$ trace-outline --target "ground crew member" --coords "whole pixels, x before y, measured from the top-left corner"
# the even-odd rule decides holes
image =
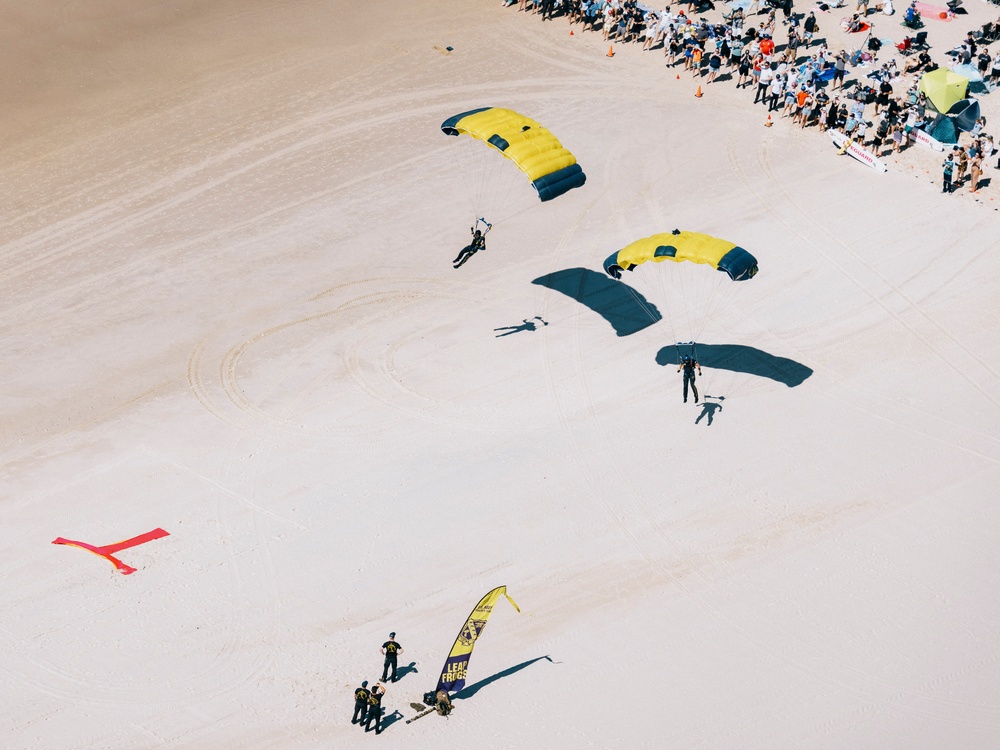
[[[355,690],[355,706],[354,715],[352,719],[352,724],[366,724],[368,708],[368,701],[370,696],[370,692],[367,687],[369,681],[363,681],[360,687]]]
[[[397,681],[397,654],[403,651],[401,647],[395,640],[395,632],[389,633],[389,640],[382,645],[381,652],[385,657],[383,673],[381,678],[385,682],[391,667],[391,682]]]
[[[381,721],[382,711],[381,701],[385,693],[385,689],[379,682],[372,689],[368,701],[368,708],[364,731],[368,732],[371,728],[372,721],[374,721],[376,734],[381,733],[382,729]]]

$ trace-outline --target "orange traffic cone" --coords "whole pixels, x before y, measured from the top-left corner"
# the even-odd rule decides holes
[[[767,120],[765,123],[765,127],[771,127],[772,125],[772,120],[770,114],[768,114]]]
[[[571,28],[570,32],[570,36],[574,36],[574,32]]]
[[[676,76],[676,80],[680,80],[680,76],[678,73]]]
[[[700,85],[699,85],[695,94],[696,98],[701,98],[703,95],[702,90]]]
[[[613,46],[609,45],[609,49],[607,55],[609,57],[614,57]]]

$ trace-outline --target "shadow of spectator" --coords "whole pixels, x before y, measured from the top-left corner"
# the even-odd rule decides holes
[[[557,291],[581,303],[600,315],[612,326],[619,337],[628,336],[648,327],[662,318],[660,312],[638,292],[622,282],[611,279],[606,274],[583,268],[571,268],[555,272],[535,279],[531,283]]]
[[[793,360],[773,355],[753,347],[738,345],[718,345],[697,343],[696,348],[697,359],[702,367],[740,372],[773,380],[790,387],[796,387],[812,375],[813,371],[808,367]],[[680,360],[677,345],[668,345],[657,351],[656,362],[662,366],[672,365],[679,366]]]
[[[383,732],[390,726],[398,721],[403,718],[403,714],[397,709],[393,711],[393,713],[383,718],[381,725]]]
[[[408,665],[402,666],[397,670],[396,679],[397,683],[401,679],[408,674],[413,673],[419,672],[416,666],[416,662],[412,662]]]

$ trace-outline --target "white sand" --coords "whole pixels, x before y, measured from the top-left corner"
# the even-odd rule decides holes
[[[998,187],[940,196],[938,155],[910,149],[882,176],[837,153],[816,129],[763,128],[764,111],[724,82],[693,98],[695,84],[631,45],[609,60],[601,38],[478,0],[405,2],[3,1],[0,225],[3,259],[0,542],[0,746],[12,748],[349,748],[373,742],[408,748],[990,748],[1000,744],[998,484],[1000,472]],[[761,274],[730,298],[703,340],[755,347],[815,370],[800,387],[706,368],[700,387],[727,400],[710,427],[680,396],[680,377],[655,357],[673,339],[667,321],[622,338],[596,312],[531,280],[566,268],[593,268],[627,241],[678,226],[738,241],[760,259]],[[511,106],[550,126],[586,168],[588,185],[498,225],[487,251],[456,272],[448,263],[465,241],[471,213],[439,122],[453,113],[484,105]],[[394,629],[413,672],[391,687],[384,706],[409,718],[477,598],[504,583],[524,613],[501,602],[471,660],[469,683],[497,677],[457,704],[453,717],[393,722],[378,741],[349,724],[354,686],[380,674],[379,646]],[[120,553],[138,572],[126,578],[97,556],[49,542],[59,536],[106,545],[162,526],[171,536]],[[969,17],[928,27],[937,53],[995,14],[996,6],[969,0]],[[493,330],[538,315],[550,325],[500,339]]]

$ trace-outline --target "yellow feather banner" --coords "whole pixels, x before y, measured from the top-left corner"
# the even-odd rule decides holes
[[[520,609],[506,592],[506,586],[501,586],[492,590],[481,599],[465,622],[445,662],[436,690],[457,691],[465,687],[468,662],[476,642],[482,633],[499,597],[503,595],[520,614]]]

